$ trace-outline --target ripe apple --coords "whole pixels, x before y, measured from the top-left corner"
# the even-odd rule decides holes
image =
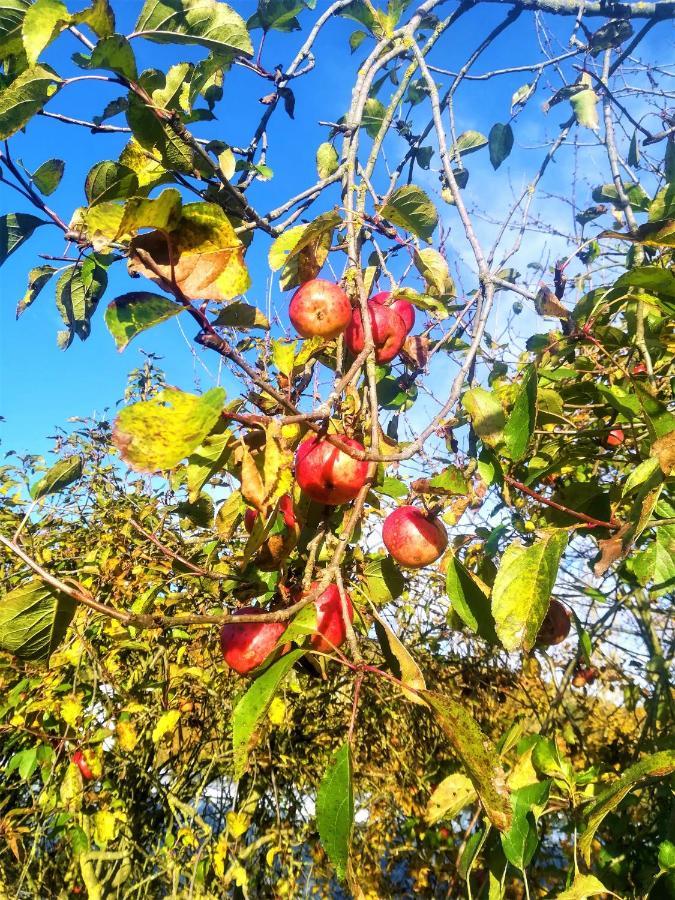
[[[587,684],[592,684],[597,678],[599,674],[599,670],[593,666],[587,666],[579,665],[575,670],[571,682],[574,687],[581,687]]]
[[[394,359],[401,349],[407,335],[406,325],[401,316],[391,307],[369,300],[368,308],[372,333],[375,346],[375,358],[377,363],[382,364],[389,362]],[[365,345],[365,337],[360,309],[355,308],[352,312],[351,320],[345,334],[345,341],[350,351],[355,355],[361,352]]]
[[[552,646],[560,643],[565,640],[570,631],[571,625],[571,614],[559,600],[551,599],[550,604],[538,633],[536,643],[542,646]]]
[[[609,447],[615,447],[619,446],[623,443],[625,439],[625,435],[622,429],[619,428],[611,430],[606,439],[606,445]]]
[[[81,749],[77,749],[73,754],[72,761],[79,769],[84,780],[90,780],[94,777],[91,769],[84,757],[84,755]]]
[[[641,362],[637,364],[632,368],[632,376],[638,376],[647,374],[647,368],[645,362]]]
[[[409,302],[403,299],[396,300],[392,303],[388,302],[392,292],[382,291],[372,296],[369,302],[386,305],[398,313],[403,320],[406,327],[407,333],[411,332],[415,322],[415,307]]]
[[[324,438],[312,436],[301,443],[296,453],[295,462],[295,473],[299,486],[309,497],[317,502],[329,505],[340,505],[355,498],[366,481],[368,470],[368,463],[350,456],[333,445]],[[340,435],[335,435],[351,448],[363,451],[363,446],[356,440]]]
[[[289,316],[292,323],[301,336],[307,338],[317,336],[328,339],[336,337],[346,329],[351,319],[352,309],[348,297],[338,285],[322,279],[313,279],[303,284],[294,294],[289,304]]]
[[[236,623],[232,622],[222,625],[220,633],[220,643],[224,659],[227,665],[242,676],[260,667],[275,649],[278,640],[286,628],[286,624],[273,622],[256,622]],[[255,614],[261,611],[255,607],[245,607],[236,611],[233,615]],[[278,648],[275,657],[283,653],[283,648]]]
[[[440,520],[413,506],[401,506],[388,515],[383,526],[383,541],[390,555],[403,566],[410,568],[419,568],[429,565],[438,559],[446,549],[448,542],[446,529]]]
[[[283,518],[284,527],[280,532],[268,535],[254,557],[254,561],[258,568],[264,571],[274,571],[279,569],[281,563],[290,556],[297,543],[301,530],[295,514],[292,498],[288,495],[283,495],[279,502],[278,509]],[[248,533],[252,532],[259,513],[256,509],[248,509],[245,514],[244,525]]]
[[[320,652],[329,653],[342,644],[346,638],[346,630],[339,590],[335,584],[331,584],[315,600],[317,619],[316,632],[310,636],[311,647]],[[347,614],[350,622],[353,622],[353,607],[349,596],[345,594]],[[313,582],[310,588],[312,590],[317,587],[318,582]]]
[[[278,504],[278,510],[282,515],[285,524],[287,528],[294,528],[298,524],[291,496],[287,494],[281,497]],[[255,522],[259,514],[257,509],[252,508],[248,508],[245,513],[244,520],[244,527],[249,534],[252,532]]]

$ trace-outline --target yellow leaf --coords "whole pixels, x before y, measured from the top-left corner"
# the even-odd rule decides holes
[[[108,810],[100,810],[95,813],[94,820],[94,839],[99,846],[104,846],[108,843],[116,838],[119,830],[120,821],[124,814],[122,814]]]
[[[248,828],[248,818],[243,812],[237,812],[231,811],[227,813],[227,824],[230,835],[236,839],[245,834]]]
[[[268,710],[268,717],[271,723],[276,726],[280,726],[285,721],[287,709],[287,705],[281,697],[275,696]]]
[[[138,738],[134,725],[129,721],[121,721],[117,723],[116,730],[117,742],[120,749],[124,752],[130,752],[135,749]]]
[[[272,847],[268,849],[265,858],[266,864],[268,867],[272,867],[276,854],[281,851],[279,847]]]
[[[173,733],[180,718],[180,710],[169,710],[162,715],[156,724],[152,734],[152,741],[157,744],[165,735]]]
[[[225,863],[228,853],[228,846],[227,841],[224,835],[221,835],[218,840],[213,855],[213,865],[215,873],[219,879],[223,879],[225,874]]]
[[[69,697],[61,702],[60,713],[62,719],[70,726],[74,728],[77,722],[82,715],[83,710],[80,700],[74,697]]]
[[[241,492],[244,497],[248,501],[259,510],[263,509],[266,496],[265,488],[262,477],[258,468],[256,461],[246,445],[242,443],[241,484]]]

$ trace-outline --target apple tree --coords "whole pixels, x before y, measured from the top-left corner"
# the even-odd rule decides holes
[[[105,329],[133,368],[114,413],[57,425],[53,461],[9,449],[2,470],[0,640],[0,897],[221,897],[669,897],[675,889],[673,698],[675,546],[675,269],[675,128],[671,66],[656,57],[672,38],[673,0],[635,4],[572,0],[388,0],[222,2],[218,0],[93,1],[5,0],[0,6],[0,189],[11,210],[0,218],[0,264],[16,253],[26,260],[27,286],[3,289],[21,321],[58,312],[60,349],[84,356],[92,329]],[[153,348],[153,336],[173,327],[184,336],[200,377],[170,385]],[[71,140],[84,141],[98,160],[66,191],[77,157],[67,151]]]

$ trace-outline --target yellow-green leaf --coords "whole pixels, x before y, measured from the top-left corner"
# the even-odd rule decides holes
[[[152,742],[159,743],[164,736],[173,734],[180,718],[180,711],[176,709],[172,709],[167,711],[160,716],[152,732]]]
[[[194,451],[218,422],[225,398],[225,391],[221,388],[214,388],[199,397],[173,388],[168,388],[151,399],[128,406],[119,413],[114,424],[113,441],[125,462],[138,471],[152,472],[171,470]]]
[[[506,649],[510,651],[521,649],[528,651],[532,649],[550,602],[551,594],[556,580],[560,560],[567,544],[568,536],[567,531],[550,529],[540,532],[535,543],[529,546],[517,541],[509,545],[503,554],[494,584],[492,595],[492,609],[497,634]]]

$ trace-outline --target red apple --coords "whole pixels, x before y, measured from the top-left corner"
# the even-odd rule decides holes
[[[94,777],[91,769],[85,760],[84,755],[81,749],[77,749],[73,754],[72,758],[72,762],[77,765],[82,775],[83,779],[90,780]]]
[[[635,376],[643,375],[647,374],[647,368],[645,362],[640,362],[633,367],[632,371],[632,375]]]
[[[592,684],[597,678],[599,674],[599,670],[593,666],[587,666],[579,665],[575,670],[571,682],[574,687],[581,687],[587,684]]]
[[[336,337],[346,329],[351,319],[352,309],[348,297],[338,285],[322,279],[314,279],[303,284],[294,294],[289,304],[289,316],[292,323],[301,336],[307,338],[317,336],[328,339]]]
[[[606,445],[609,447],[615,447],[619,446],[623,443],[625,439],[625,435],[622,429],[619,428],[611,430],[606,439]]]
[[[280,498],[278,506],[278,510],[282,515],[285,525],[289,528],[294,528],[298,524],[294,509],[292,498],[287,494]],[[249,534],[252,532],[255,522],[259,514],[257,509],[252,508],[248,508],[245,513],[244,520],[244,527]]]
[[[317,613],[317,629],[310,639],[310,643],[313,649],[322,652],[329,653],[342,644],[346,638],[346,630],[339,590],[335,584],[331,584],[328,588],[321,593],[315,601]],[[353,621],[353,607],[349,596],[345,594],[347,614],[350,622]],[[314,582],[311,586],[312,590],[317,586],[318,582]]]
[[[220,633],[220,643],[224,659],[227,665],[240,674],[244,675],[260,667],[275,649],[278,640],[286,628],[286,623],[266,622],[258,622],[236,623],[232,622],[222,625]],[[261,611],[255,607],[245,607],[236,611],[233,615],[255,614]]]
[[[400,315],[390,307],[371,300],[368,304],[370,322],[375,348],[375,358],[377,363],[382,364],[389,362],[394,359],[401,349],[407,335],[406,325]],[[360,309],[355,308],[352,313],[351,320],[345,334],[345,341],[350,351],[355,355],[361,352],[365,345],[365,337]]]
[[[559,600],[551,599],[550,604],[538,633],[536,643],[542,646],[552,646],[560,643],[565,640],[570,631],[571,625],[571,614]]]
[[[255,522],[259,514],[257,509],[252,508],[248,508],[245,513],[244,520],[244,526],[247,532],[251,534],[253,530]]]
[[[286,493],[279,499],[278,509],[283,517],[285,525],[289,528],[295,528],[298,524],[297,518],[295,512],[292,497]]]
[[[385,546],[392,557],[403,566],[410,568],[419,568],[429,565],[438,559],[446,549],[448,542],[447,530],[438,518],[429,516],[424,511],[412,506],[402,506],[393,511],[385,520],[382,533]]]
[[[309,497],[317,502],[332,505],[340,505],[355,498],[366,481],[368,470],[368,463],[350,456],[333,445],[326,439],[312,436],[301,443],[296,453],[295,462],[295,473],[299,486]],[[356,440],[340,435],[335,435],[346,445],[357,450],[364,451],[363,446]]]
[[[415,307],[409,302],[403,299],[396,300],[392,303],[388,302],[392,292],[383,291],[374,295],[370,298],[370,302],[388,306],[396,312],[403,320],[408,334],[414,326],[415,320]]]

